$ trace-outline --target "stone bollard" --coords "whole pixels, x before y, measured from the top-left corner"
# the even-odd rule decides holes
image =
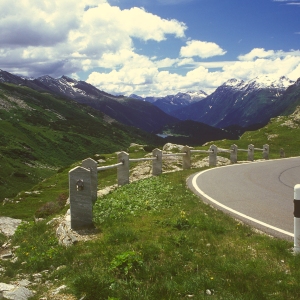
[[[254,146],[255,145],[251,144],[249,145],[248,146],[248,161],[253,161],[254,159]]]
[[[280,158],[285,158],[285,152],[283,148],[281,148],[280,151]]]
[[[217,164],[217,150],[218,150],[217,146],[213,145],[211,145],[209,149],[209,151],[212,151],[209,154],[209,165],[210,167],[218,165]]]
[[[157,176],[161,174],[162,172],[162,150],[155,148],[152,152],[153,157],[156,157],[156,160],[153,160],[152,163],[152,174],[153,176]]]
[[[263,159],[268,160],[269,158],[269,146],[270,145],[266,144],[264,145],[263,146]]]
[[[117,169],[118,185],[123,186],[121,185],[129,184],[129,154],[123,151],[118,154],[118,161],[119,163],[122,162],[122,165],[118,166]]]
[[[184,146],[181,151],[182,153],[186,153],[183,157],[183,170],[188,169],[192,168],[191,167],[191,154],[190,147],[186,146]]]
[[[71,228],[75,230],[93,227],[92,218],[93,220],[92,208],[93,204],[91,190],[92,183],[90,170],[82,167],[77,167],[69,171],[69,186],[70,208],[71,224]]]
[[[231,149],[230,156],[230,160],[232,164],[237,163],[237,157],[238,149],[237,145],[233,144],[232,146],[231,144],[230,151]]]
[[[90,158],[86,158],[88,159],[83,160],[81,166],[86,169],[89,169],[91,172],[91,191],[92,199],[93,203],[95,203],[97,199],[97,195],[98,179],[98,171],[97,169],[98,165],[96,161]]]
[[[294,186],[294,253],[299,253],[300,251],[300,184],[298,184]]]

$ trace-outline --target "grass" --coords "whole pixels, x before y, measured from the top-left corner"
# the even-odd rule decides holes
[[[99,231],[98,235],[90,241],[78,243],[68,249],[59,245],[55,237],[55,225],[47,225],[47,220],[36,223],[31,222],[20,227],[13,239],[13,244],[20,246],[16,252],[19,259],[16,263],[6,263],[6,273],[1,277],[2,282],[8,282],[9,278],[49,270],[43,273],[42,283],[49,282],[58,285],[67,284],[67,293],[77,298],[92,299],[183,299],[190,297],[197,299],[205,299],[210,296],[214,299],[296,299],[300,297],[299,283],[300,277],[300,256],[295,256],[291,253],[292,243],[257,233],[250,228],[202,202],[185,187],[186,177],[198,170],[190,170],[160,175],[162,176],[139,181],[123,187],[98,200],[94,207],[95,223]],[[36,287],[37,293],[32,299],[38,299],[50,288],[40,283]]]
[[[1,159],[0,178],[0,203],[6,198],[14,198],[17,193],[30,188],[44,179],[56,174],[57,170],[68,166],[74,162],[85,158],[92,153],[109,153],[114,151],[127,150],[131,141],[144,144],[148,143],[157,145],[160,140],[154,135],[149,134],[133,127],[126,126],[116,122],[109,124],[105,121],[102,113],[89,107],[64,98],[38,92],[25,87],[4,84],[0,82],[0,101],[12,106],[9,110],[0,109],[0,155]],[[12,105],[11,98],[22,100],[27,109],[22,108],[17,105]]]
[[[38,272],[42,274],[41,282],[32,287],[36,292],[33,300],[39,299],[62,284],[68,286],[64,292],[77,299],[188,299],[300,299],[300,256],[292,253],[293,243],[278,239],[256,232],[251,228],[206,204],[186,188],[186,180],[188,176],[203,169],[196,169],[170,173],[136,182],[122,187],[99,199],[94,206],[94,222],[99,231],[91,240],[80,242],[69,248],[61,247],[55,237],[55,223],[47,223],[56,213],[39,222],[32,222],[35,211],[47,203],[59,201],[68,188],[67,173],[73,166],[61,170],[52,177],[38,184],[30,192],[39,190],[40,194],[23,192],[19,197],[24,199],[1,207],[4,215],[15,217],[19,216],[30,222],[20,227],[12,240],[12,245],[17,247],[16,254],[19,259],[15,262],[3,261],[5,272],[0,274],[0,282],[8,283],[17,278],[33,278],[32,274]],[[292,140],[292,136],[296,137],[299,129],[292,130],[280,125],[283,120],[274,122],[257,132],[246,132],[239,141],[219,141],[213,143],[224,148],[235,142],[241,148],[246,147],[250,140],[256,147],[265,143],[267,138],[276,132],[278,136],[270,140],[271,158],[280,157],[277,152],[284,143],[287,156],[297,155],[296,140]],[[116,183],[116,170],[107,170],[99,173],[99,188]],[[100,157],[106,161],[102,164],[116,164],[116,154],[105,154]],[[135,152],[129,155],[134,158],[143,156],[145,152]],[[5,238],[0,235],[0,241],[4,242]],[[66,208],[59,212],[65,213]]]

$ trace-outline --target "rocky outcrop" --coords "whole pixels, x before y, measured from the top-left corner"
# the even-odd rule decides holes
[[[26,287],[31,283],[28,281],[22,280],[24,281],[17,282],[14,284],[10,284],[0,283],[0,299],[15,300],[26,300],[33,296],[35,294],[34,293]]]
[[[15,232],[18,226],[21,224],[22,220],[18,219],[15,219],[7,217],[0,217],[0,232],[3,234],[8,237],[12,236]]]

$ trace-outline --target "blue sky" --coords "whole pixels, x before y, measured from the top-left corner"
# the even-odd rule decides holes
[[[89,82],[105,92],[129,95],[133,93],[144,96],[174,94],[191,90],[203,90],[210,93],[227,80],[233,78],[250,80],[258,76],[267,75],[277,78],[284,75],[295,81],[300,77],[300,0],[79,0],[21,0],[16,3],[9,0],[0,0],[1,5],[0,16],[0,68],[10,72],[35,77],[47,74],[57,78],[64,75]]]

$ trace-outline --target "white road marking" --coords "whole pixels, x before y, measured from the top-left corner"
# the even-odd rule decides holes
[[[281,233],[285,234],[289,236],[294,237],[294,234],[268,224],[253,218],[249,216],[239,212],[217,201],[205,193],[198,187],[196,182],[199,176],[204,173],[210,171],[214,170],[215,168],[214,169],[210,169],[203,171],[199,173],[193,177],[192,184],[195,190],[201,195],[208,200],[217,205],[223,208],[228,211],[233,213],[239,216],[261,225]],[[239,165],[234,165],[237,166]]]

